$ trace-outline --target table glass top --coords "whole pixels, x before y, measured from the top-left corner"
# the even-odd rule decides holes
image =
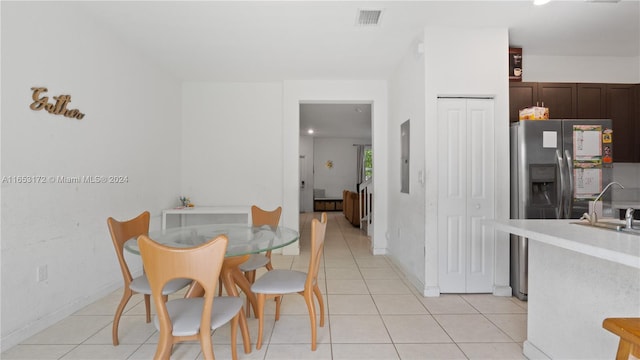
[[[173,247],[184,248],[193,247],[213,239],[220,235],[226,235],[229,240],[226,256],[237,256],[258,253],[283,247],[298,240],[299,236],[297,231],[281,226],[274,229],[268,226],[256,227],[245,224],[213,224],[207,225],[188,226],[150,232],[149,237],[156,242]],[[139,255],[137,239],[133,238],[125,242],[125,250]]]

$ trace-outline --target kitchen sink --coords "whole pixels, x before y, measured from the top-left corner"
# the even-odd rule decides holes
[[[600,228],[635,235],[640,236],[640,221],[636,220],[633,221],[632,228],[626,228],[624,220],[608,219],[602,219],[593,224],[589,223],[588,221],[584,221],[572,222],[572,224],[576,224],[586,226]]]

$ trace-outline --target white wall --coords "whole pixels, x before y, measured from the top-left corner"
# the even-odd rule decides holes
[[[380,172],[379,186],[386,185],[386,81],[286,81],[265,83],[238,83],[190,82],[183,84],[182,99],[182,153],[181,157],[182,193],[189,196],[195,204],[208,205],[248,205],[256,203],[268,208],[283,206],[282,225],[298,230],[299,224],[299,156],[301,151],[299,129],[299,104],[305,101],[349,102],[373,102],[373,125],[379,139],[374,136],[374,152],[379,147],[379,156],[374,155],[374,169]],[[386,229],[386,189],[382,188],[376,195],[376,218],[382,229]],[[283,249],[284,254],[298,254],[298,243]],[[375,243],[384,251],[386,243],[382,234]]]
[[[282,205],[282,180],[283,176],[282,153],[282,83],[209,83],[189,82],[183,84],[182,105],[182,139],[177,141],[182,143],[181,170],[181,192],[189,197],[196,205],[211,206],[250,206],[254,204],[266,209],[273,209]]]
[[[613,179],[626,187],[624,190],[612,187],[613,200],[618,201],[623,201],[640,203],[640,163],[614,163]]]
[[[437,239],[436,235],[438,186],[437,182],[438,152],[435,141],[429,141],[437,128],[437,96],[442,95],[488,95],[494,97],[496,172],[496,208],[495,217],[499,219],[509,219],[509,190],[508,83],[508,56],[508,29],[427,28],[424,35],[425,61],[425,98],[426,110],[425,115],[426,211],[425,215],[426,251],[425,295],[435,295],[439,294],[438,279]],[[506,234],[499,232],[496,235],[496,253],[495,284],[504,291],[509,285],[509,242]]]
[[[339,102],[372,103],[372,138],[374,178],[373,183],[375,200],[373,213],[375,225],[372,238],[374,255],[385,253],[387,247],[385,233],[387,226],[387,211],[388,207],[387,192],[388,161],[387,130],[388,115],[387,102],[387,83],[383,80],[359,81],[292,81],[284,81],[283,116],[283,154],[284,176],[283,180],[284,190],[283,223],[298,230],[299,182],[298,158],[299,154],[299,124],[300,120],[299,105],[305,102],[320,102],[335,103]]]
[[[316,138],[314,141],[314,161],[313,165],[314,171],[314,188],[325,190],[325,197],[338,198],[342,198],[344,190],[356,192],[357,174],[357,147],[353,144],[367,143],[371,141],[354,138]],[[327,161],[332,161],[333,167],[329,168],[325,165]]]
[[[313,145],[314,141],[312,136],[300,136],[300,144],[299,155],[305,158],[300,162],[304,162],[304,168],[299,170],[300,174],[300,181],[305,181],[305,188],[301,191],[300,206],[300,212],[313,212],[313,200],[314,178],[313,170],[314,156]]]
[[[418,52],[418,39],[412,46],[408,49],[389,82],[389,130],[388,134],[389,148],[389,208],[394,210],[389,212],[388,243],[389,255],[393,262],[400,267],[417,289],[423,290],[425,275],[425,187],[419,180],[425,169],[425,143],[436,140],[436,134],[431,133],[425,137],[425,68],[424,55]],[[410,173],[409,194],[401,193],[401,145],[400,126],[405,120],[410,120]]]
[[[640,83],[640,57],[615,57],[603,56],[581,57],[551,56],[535,56],[526,54],[526,49],[523,50],[523,81],[534,82],[583,82],[587,83],[591,82],[596,83]]]
[[[62,3],[34,2],[2,2],[2,79],[1,168],[2,176],[127,176],[127,182],[119,184],[19,184],[3,183],[1,212],[2,268],[2,351],[123,285],[122,277],[106,224],[106,218],[128,219],[145,210],[151,210],[153,227],[158,227],[160,210],[174,204],[174,195],[179,186],[180,101],[180,84],[120,43],[85,15]],[[84,119],[77,120],[30,109],[32,86],[49,87],[48,96],[71,94],[70,108],[76,108],[85,113]],[[36,268],[45,265],[48,269],[48,280],[36,283]],[[134,270],[140,271],[139,257],[132,256]]]

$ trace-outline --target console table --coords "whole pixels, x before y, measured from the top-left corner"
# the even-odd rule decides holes
[[[314,211],[342,211],[343,207],[343,198],[314,198]]]
[[[206,206],[184,207],[183,206],[175,208],[162,210],[162,230],[166,230],[168,218],[175,215],[180,217],[179,224],[180,227],[190,225],[187,218],[195,215],[218,215],[222,218],[224,223],[243,223],[248,224],[250,221],[250,208],[243,206]]]

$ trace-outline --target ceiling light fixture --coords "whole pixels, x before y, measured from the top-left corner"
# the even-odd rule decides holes
[[[550,0],[533,0],[533,4],[539,6],[544,5],[550,2]]]
[[[312,129],[308,129],[307,133],[309,134],[313,134],[314,132],[314,130]]]

